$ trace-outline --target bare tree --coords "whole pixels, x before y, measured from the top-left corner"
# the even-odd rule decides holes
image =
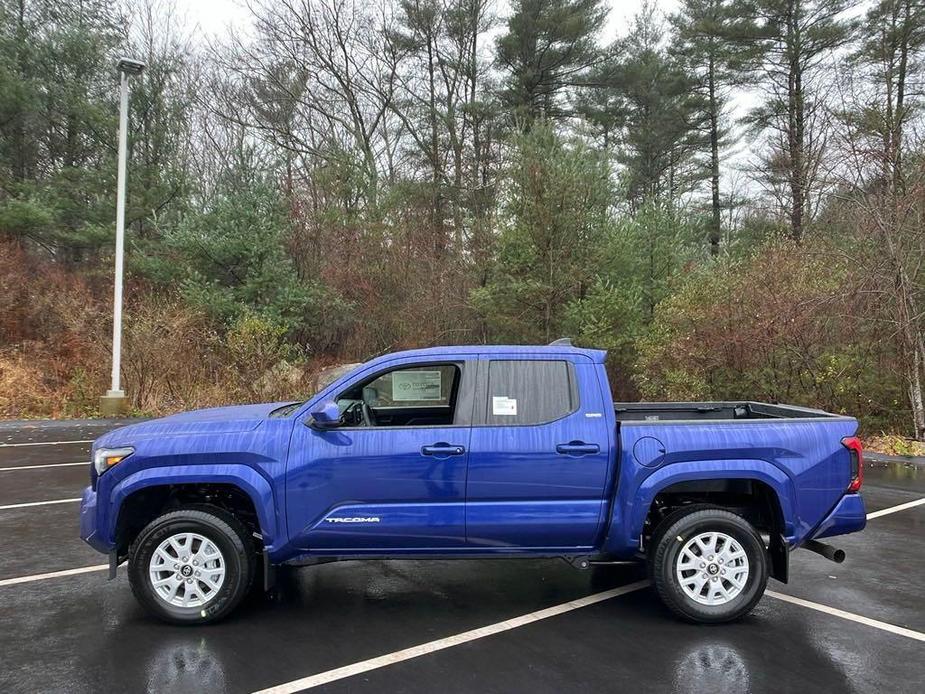
[[[895,0],[885,0],[870,10],[861,48],[842,72],[842,146],[844,151],[843,188],[847,191],[861,238],[856,239],[861,270],[859,277],[867,290],[879,297],[877,318],[888,328],[884,337],[896,341],[911,410],[915,437],[925,441],[925,282],[925,164],[920,157],[906,158],[904,151],[921,152],[925,141],[917,130],[922,127],[921,89],[911,87],[921,83],[925,35],[922,29],[923,8],[918,4]]]
[[[376,210],[388,143],[386,116],[394,95],[398,58],[391,43],[385,40],[385,30],[392,20],[388,11],[372,12],[361,3],[338,0],[282,0],[271,2],[258,1],[251,4],[256,40],[233,38],[230,53],[226,47],[212,52],[213,60],[226,76],[213,108],[229,121],[246,125],[268,142],[300,159],[302,167],[311,172],[319,162],[330,166],[351,168],[359,162],[360,201],[368,210]]]
[[[790,234],[795,241],[801,240],[807,218],[807,204],[819,165],[820,145],[810,139],[809,126],[820,108],[818,94],[814,94],[812,86],[819,67],[832,50],[845,44],[850,38],[852,25],[841,17],[850,0],[757,0],[758,10],[766,28],[765,59],[761,71],[762,85],[766,98],[764,103],[753,111],[751,119],[759,128],[771,130],[772,155],[769,169],[785,175]]]

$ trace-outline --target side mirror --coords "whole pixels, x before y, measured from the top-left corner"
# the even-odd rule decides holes
[[[334,428],[339,425],[341,416],[339,407],[335,401],[323,401],[316,406],[310,413],[310,417],[309,426],[320,429]]]

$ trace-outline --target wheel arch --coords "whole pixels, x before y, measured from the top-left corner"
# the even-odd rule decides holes
[[[708,498],[711,504],[721,507],[732,506],[728,501],[734,496],[756,498],[769,506],[768,510],[774,523],[770,530],[778,532],[786,538],[792,537],[794,530],[793,485],[789,477],[777,467],[763,460],[745,460],[737,461],[721,460],[671,464],[648,476],[640,486],[637,496],[639,503],[635,505],[630,525],[632,537],[640,537],[644,533],[647,522],[651,522],[654,511],[658,509],[660,501],[672,495],[682,498],[685,494],[691,500]]]
[[[265,478],[247,465],[222,465],[220,471],[199,470],[186,466],[149,468],[128,476],[113,489],[110,516],[112,520],[111,536],[120,554],[147,523],[166,509],[183,505],[210,504],[242,516],[241,520],[254,532],[259,534],[262,545],[269,550],[280,540],[272,488]]]

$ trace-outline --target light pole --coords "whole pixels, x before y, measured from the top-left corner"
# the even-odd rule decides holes
[[[120,384],[122,325],[122,308],[124,253],[124,232],[126,185],[127,136],[128,120],[128,86],[129,76],[141,74],[145,66],[144,62],[123,57],[119,59],[117,66],[120,74],[120,105],[117,182],[116,230],[113,325],[111,389],[101,399],[100,405],[101,413],[105,416],[118,415],[126,410],[126,398]]]

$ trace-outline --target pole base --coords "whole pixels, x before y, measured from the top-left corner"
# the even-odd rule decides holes
[[[100,412],[105,417],[110,417],[121,416],[127,413],[129,403],[124,391],[114,391],[110,390],[104,395],[100,397]]]

